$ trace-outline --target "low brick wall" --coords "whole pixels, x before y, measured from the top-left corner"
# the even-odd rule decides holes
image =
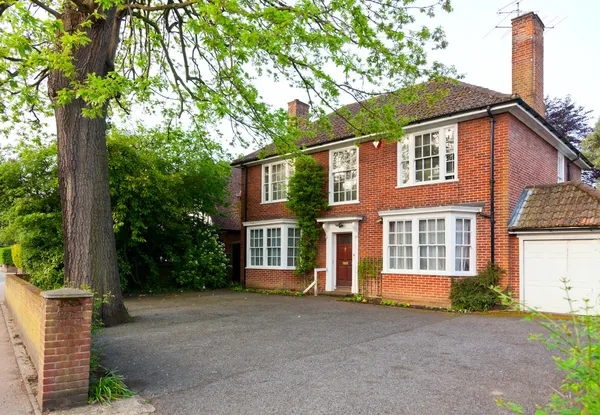
[[[92,309],[92,294],[85,291],[65,288],[57,290],[43,292],[15,275],[7,274],[6,283],[5,302],[12,315],[13,320],[38,374],[38,401],[42,411],[86,404],[89,384],[89,375]]]

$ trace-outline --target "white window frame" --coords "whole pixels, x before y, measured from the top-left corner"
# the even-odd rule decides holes
[[[421,185],[426,185],[453,182],[458,181],[458,147],[459,143],[458,124],[451,124],[442,126],[438,128],[416,131],[409,134],[397,142],[397,179],[396,188],[402,188]],[[417,136],[434,132],[438,132],[439,136],[439,154],[440,161],[439,165],[440,171],[438,180],[422,181],[416,182],[415,155],[415,136]],[[454,178],[450,179],[446,179],[446,141],[445,130],[454,129]],[[407,183],[401,183],[402,173],[402,146],[405,141],[408,141],[409,149],[409,175]]]
[[[261,204],[277,203],[287,201],[287,195],[289,179],[293,173],[293,165],[290,161],[285,160],[264,164],[262,165],[261,170]],[[285,190],[285,197],[280,199],[273,200],[272,177],[272,168],[276,165],[284,165],[284,171],[285,177],[284,181],[286,189]],[[268,168],[269,172],[269,181],[267,190],[265,192],[265,169]],[[268,192],[268,201],[266,196],[266,192]]]
[[[290,228],[291,229],[299,228],[294,220],[283,220],[273,221],[254,222],[248,222],[244,223],[246,231],[246,258],[248,258],[246,268],[249,269],[260,269],[283,270],[294,270],[296,266],[288,266],[288,240]],[[268,266],[267,229],[281,229],[280,260],[280,266]],[[262,228],[263,232],[263,246],[262,244],[263,252],[262,260],[263,265],[251,265],[250,254],[250,236],[252,230],[257,230]]]
[[[337,205],[356,204],[360,203],[359,200],[360,176],[359,147],[354,145],[350,146],[346,146],[338,148],[332,149],[329,152],[329,204],[333,206]],[[356,163],[357,191],[356,200],[347,201],[339,202],[334,202],[334,185],[333,176],[335,172],[333,170],[333,155],[337,152],[349,150],[350,149],[356,149]]]
[[[383,219],[383,273],[393,274],[456,276],[473,276],[477,274],[476,264],[477,248],[476,220],[481,208],[475,207],[464,207],[455,206],[451,207],[443,207],[416,209],[406,209],[394,211],[378,212]],[[419,257],[419,221],[427,219],[445,219],[446,269],[442,271],[438,270],[420,270]],[[412,269],[390,269],[389,264],[389,223],[395,221],[412,221]],[[471,219],[471,234],[470,271],[455,271],[456,225],[456,219]]]
[[[563,183],[566,181],[565,178],[565,157],[562,153],[558,152],[557,161],[557,183]]]

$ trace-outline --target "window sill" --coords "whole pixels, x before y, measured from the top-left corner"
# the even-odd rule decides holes
[[[280,199],[282,200],[266,201],[261,201],[261,204],[270,204],[283,203],[288,201],[288,199]]]
[[[427,276],[438,277],[436,276],[445,277],[472,277],[478,275],[474,272],[456,272],[440,271],[442,272],[434,271],[410,270],[384,270],[380,273],[384,274],[397,275],[412,275]]]
[[[357,201],[336,202],[330,202],[329,205],[332,206],[340,206],[345,205],[358,204],[361,202],[357,200]]]
[[[449,180],[442,180],[432,181],[413,183],[402,185],[396,185],[395,187],[396,189],[400,189],[414,187],[419,186],[430,185],[441,184],[458,182],[460,180],[458,179],[453,179]]]
[[[246,269],[263,270],[281,270],[294,271],[295,269],[295,267],[285,267],[281,266],[277,267],[269,266],[246,266]]]

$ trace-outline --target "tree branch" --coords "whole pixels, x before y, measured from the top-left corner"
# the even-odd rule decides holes
[[[44,10],[58,19],[62,19],[62,14],[48,6],[42,2],[38,0],[28,0],[32,3],[36,5]]]
[[[159,11],[164,10],[185,8],[200,2],[200,0],[191,0],[181,3],[172,3],[161,5],[156,6],[152,6],[141,4],[136,3],[130,4],[126,4],[122,6],[122,9],[127,9],[134,10],[136,9],[148,11]]]

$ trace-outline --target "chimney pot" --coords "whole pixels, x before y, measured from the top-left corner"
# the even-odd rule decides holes
[[[543,82],[544,67],[543,56],[543,43],[544,25],[538,15],[532,12],[530,12],[517,17],[512,20],[512,93],[518,95],[528,104],[541,115],[545,117],[545,112]]]

